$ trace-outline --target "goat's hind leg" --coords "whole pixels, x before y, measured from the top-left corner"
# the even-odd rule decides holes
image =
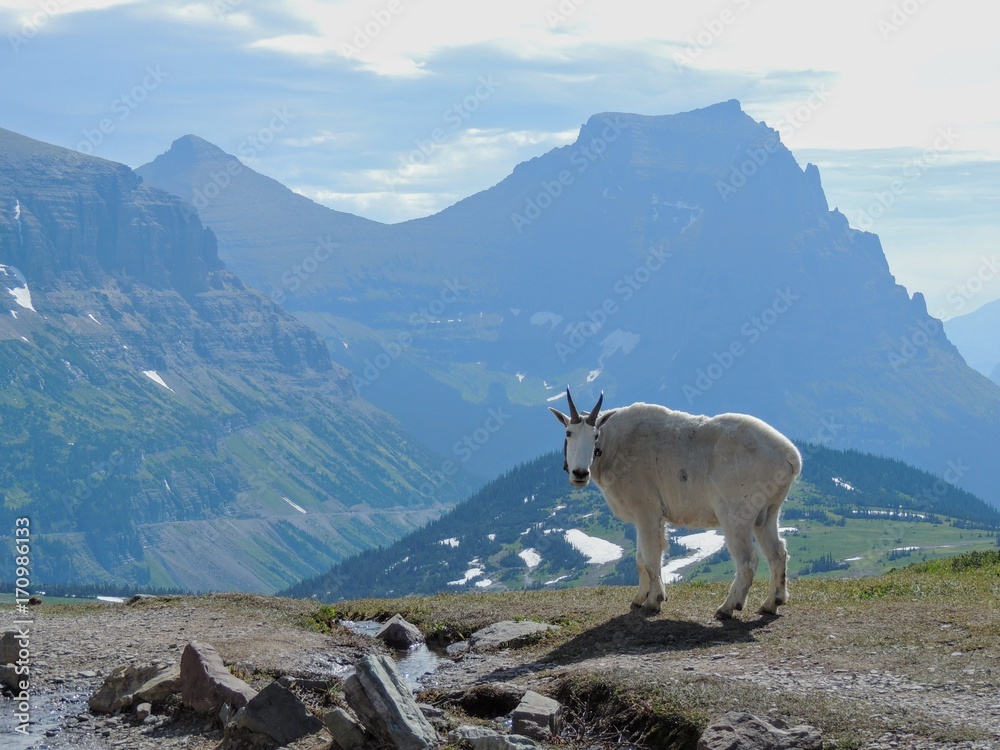
[[[754,533],[761,548],[768,562],[770,573],[769,593],[767,598],[759,609],[759,613],[773,615],[777,613],[777,607],[786,603],[789,597],[787,589],[787,563],[788,557],[785,543],[779,536],[778,518],[780,506],[772,506],[767,509],[763,522],[754,526]]]
[[[726,599],[714,614],[715,619],[724,620],[732,618],[734,610],[742,610],[754,578],[759,559],[753,544],[753,540],[749,529],[741,529],[737,531],[724,529],[725,539],[736,569],[736,574]]]

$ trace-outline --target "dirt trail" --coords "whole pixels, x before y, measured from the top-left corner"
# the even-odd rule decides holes
[[[748,615],[742,620],[719,623],[677,610],[648,619],[632,613],[610,616],[597,624],[568,625],[562,634],[528,648],[445,660],[422,684],[443,691],[459,690],[479,681],[512,681],[547,692],[574,674],[596,674],[679,695],[714,709],[736,709],[824,723],[826,733],[857,738],[839,747],[992,750],[1000,746],[1000,648],[973,627],[961,626],[972,613],[956,612],[951,622],[928,621],[907,629],[904,638],[894,624],[910,610],[886,607],[873,614],[844,613],[835,619],[806,607],[775,619]],[[32,687],[34,720],[30,744],[13,735],[12,747],[153,749],[158,748],[219,748],[223,734],[217,725],[184,712],[169,712],[144,725],[127,716],[108,717],[89,715],[85,701],[116,665],[179,661],[184,644],[195,639],[213,643],[225,660],[259,688],[277,674],[317,678],[343,677],[360,655],[376,647],[370,639],[346,632],[324,635],[297,625],[315,604],[239,596],[214,596],[84,608],[73,614],[41,608],[32,627]],[[9,700],[2,705],[5,732],[12,714]],[[0,628],[7,628],[13,616],[3,613]]]

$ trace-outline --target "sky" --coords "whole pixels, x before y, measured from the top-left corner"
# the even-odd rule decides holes
[[[930,313],[947,320],[1000,297],[1000,53],[991,24],[992,7],[983,0],[844,0],[838,3],[785,0],[665,0],[613,3],[606,0],[372,0],[322,1],[0,0],[0,128],[138,167],[166,150],[174,139],[193,132],[323,205],[390,223],[428,215],[502,180],[516,164],[572,141],[591,114],[613,111],[668,115],[735,98],[751,116],[776,128],[801,164],[817,163],[831,207],[839,207],[854,226],[878,233],[898,283],[925,294]]]

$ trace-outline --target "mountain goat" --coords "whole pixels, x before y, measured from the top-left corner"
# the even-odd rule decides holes
[[[567,387],[568,415],[549,407],[565,428],[564,468],[573,487],[584,487],[593,478],[616,517],[635,526],[637,541],[636,561],[641,583],[631,606],[656,614],[665,598],[661,572],[666,523],[684,527],[721,527],[737,572],[724,603],[715,611],[715,619],[730,619],[734,610],[743,610],[759,559],[752,540],[755,536],[771,568],[769,594],[758,612],[775,615],[778,606],[787,602],[787,551],[778,529],[779,510],[802,466],[800,453],[790,440],[764,422],[746,414],[693,415],[652,404],[639,403],[602,412],[603,392],[591,412],[578,413]]]

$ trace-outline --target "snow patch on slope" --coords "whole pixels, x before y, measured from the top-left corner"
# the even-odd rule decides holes
[[[529,548],[519,552],[518,555],[525,563],[529,570],[535,568],[540,564],[542,559],[540,554],[533,548]]]
[[[687,567],[704,559],[721,550],[725,545],[725,538],[715,530],[708,531],[677,537],[676,541],[683,546],[694,551],[692,555],[682,558],[668,561],[661,569],[662,578],[665,583],[680,581],[682,577],[677,571]]]
[[[176,392],[168,385],[167,385],[160,375],[154,370],[147,370],[142,373],[148,378],[159,385],[165,388],[173,393]]]
[[[0,264],[0,282],[7,290],[10,295],[14,297],[14,301],[21,307],[32,311],[37,312],[33,305],[30,292],[24,276],[16,267]]]
[[[462,579],[448,582],[447,585],[452,586],[458,586],[463,585],[484,574],[484,569],[477,567],[467,569]]]
[[[282,495],[282,499],[293,508],[301,513],[306,514],[307,512],[306,510],[286,497]]]
[[[598,537],[589,536],[579,529],[570,529],[564,532],[565,540],[587,558],[590,564],[602,564],[619,560],[623,555],[623,549],[618,545]]]

